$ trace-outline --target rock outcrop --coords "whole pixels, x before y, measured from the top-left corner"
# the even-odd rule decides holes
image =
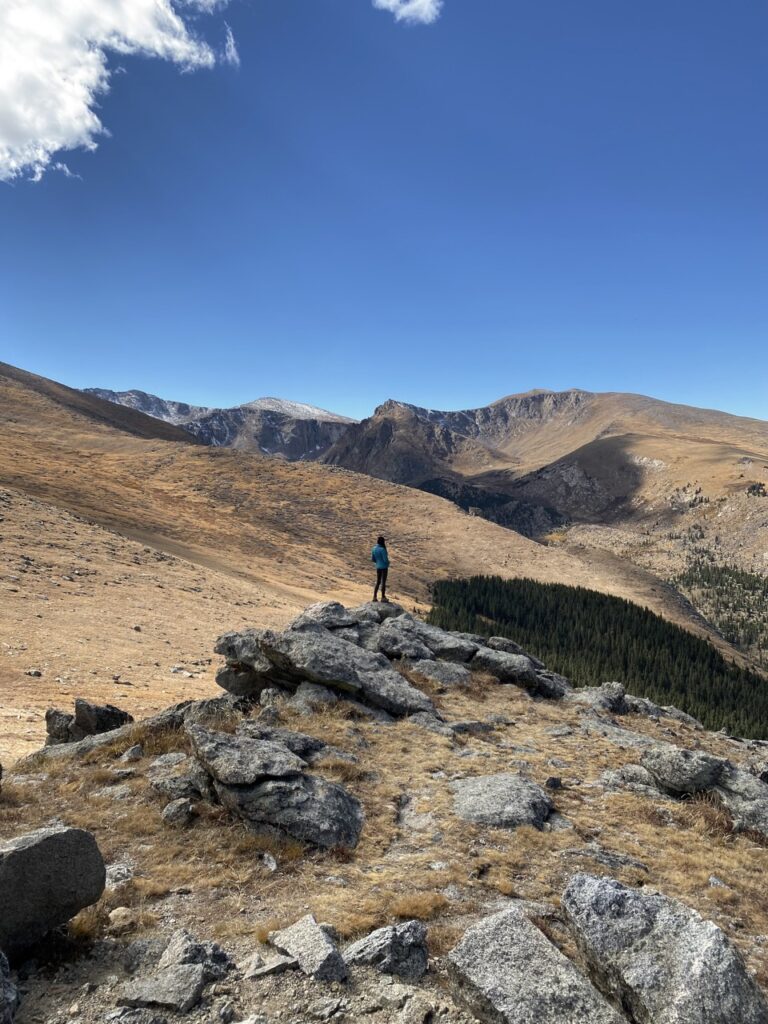
[[[78,742],[86,737],[113,731],[133,721],[133,716],[112,705],[97,705],[82,699],[76,698],[74,715],[55,709],[49,709],[46,714],[47,745]]]
[[[543,935],[541,931],[515,908],[489,917],[467,931],[460,942],[446,958],[453,996],[484,1024],[627,1024],[624,1020],[566,957]]]
[[[81,910],[97,901],[105,888],[106,868],[93,834],[80,829],[55,827],[41,829],[0,845],[0,949],[9,954],[28,947],[53,929],[65,923]]]
[[[345,979],[347,975],[346,963],[335,943],[324,929],[319,926],[312,915],[308,915],[289,927],[270,934],[269,938],[272,945],[286,955],[296,959],[299,967],[304,973],[317,980],[324,981],[340,981]]]
[[[581,874],[572,877],[561,902],[597,986],[625,1010],[639,1024],[768,1024],[768,1003],[749,974],[740,955],[718,927],[685,906],[654,891],[631,889],[614,880]]]

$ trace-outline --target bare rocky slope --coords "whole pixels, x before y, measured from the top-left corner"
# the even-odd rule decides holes
[[[223,634],[217,640],[219,698],[179,703],[151,719],[127,722],[118,710],[83,701],[49,712],[49,745],[6,770],[0,795],[0,950],[0,1020],[131,1024],[371,1020],[372,1024],[532,1024],[767,1024],[768,912],[762,892],[768,853],[768,745],[709,733],[685,713],[630,696],[618,682],[579,691],[507,639],[442,631],[391,604],[309,606],[282,631],[253,627]]]
[[[194,406],[164,399],[138,390],[118,392],[100,388],[88,388],[83,392],[115,404],[131,408],[181,427],[203,444],[230,447],[293,460],[317,460],[344,434],[347,427],[354,422],[348,418],[302,403],[272,398],[263,398],[231,408],[223,409]]]

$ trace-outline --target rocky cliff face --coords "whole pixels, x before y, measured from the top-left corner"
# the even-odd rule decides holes
[[[166,400],[139,390],[133,390],[118,392],[109,389],[97,388],[85,388],[84,392],[115,404],[134,409],[145,414],[175,425],[183,425],[196,418],[204,415],[211,411],[206,408],[175,401]]]

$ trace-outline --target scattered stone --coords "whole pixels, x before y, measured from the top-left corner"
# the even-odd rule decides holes
[[[105,888],[106,869],[94,836],[85,830],[63,827],[44,828],[0,844],[0,948],[8,954],[25,948],[42,938],[52,929],[65,923],[82,909],[97,902]]]
[[[134,744],[127,749],[120,757],[118,760],[125,763],[134,763],[144,758],[144,750],[142,744]]]
[[[545,788],[552,790],[557,790],[562,789],[562,779],[559,777],[553,777],[548,778],[545,783]]]
[[[211,942],[200,942],[184,929],[179,929],[171,935],[158,964],[158,969],[162,970],[184,965],[199,965],[203,967],[205,983],[223,979],[235,966],[231,958],[218,944]]]
[[[134,979],[124,984],[118,1001],[123,1005],[134,1007],[145,1007],[158,1006],[184,1013],[196,1006],[200,1001],[205,985],[205,971],[202,964],[192,963],[165,968],[143,978]]]
[[[172,801],[167,804],[163,810],[161,816],[164,823],[173,828],[185,828],[194,820],[195,814],[195,810],[191,801],[185,798],[181,798]]]
[[[312,915],[308,915],[286,929],[270,934],[269,938],[272,945],[288,956],[295,957],[302,972],[316,980],[327,981],[343,981],[347,974],[346,964],[334,942],[318,924]]]
[[[601,995],[565,956],[519,910],[511,909],[486,918],[468,931],[447,958],[447,969],[454,998],[484,1024],[626,1024]]]
[[[523,825],[530,825],[541,830],[553,809],[551,801],[542,788],[535,783],[517,774],[503,773],[495,775],[474,777],[456,780],[449,785],[454,795],[454,812],[465,820],[496,828],[514,829]]]
[[[423,712],[412,715],[408,718],[408,722],[434,733],[448,738],[452,738],[454,734],[450,726],[441,720],[436,714]]]
[[[739,953],[718,927],[681,903],[649,889],[631,889],[610,878],[578,874],[570,880],[561,903],[597,985],[641,1024],[754,1024],[768,1023],[768,1003],[747,970]]]
[[[25,671],[25,675],[35,678],[41,678],[43,674],[41,670],[34,668]]]
[[[281,956],[274,957],[258,966],[255,965],[255,957],[249,966],[245,977],[251,980],[274,975],[278,975],[290,970],[298,968],[298,960],[293,956]]]
[[[427,934],[425,925],[415,919],[402,924],[380,928],[364,938],[347,947],[344,951],[344,959],[348,965],[364,965],[373,966],[385,974],[397,975],[407,981],[416,982],[426,973],[428,965]]]

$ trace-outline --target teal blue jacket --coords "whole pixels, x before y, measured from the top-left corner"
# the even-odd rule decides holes
[[[388,568],[390,564],[389,562],[388,553],[386,548],[378,544],[373,547],[371,555],[371,559],[375,564],[377,569],[384,569]]]

